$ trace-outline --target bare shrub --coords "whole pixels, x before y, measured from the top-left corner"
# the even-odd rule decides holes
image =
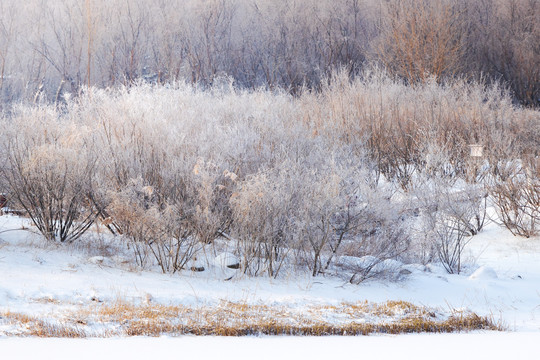
[[[423,1],[401,0],[387,2],[387,13],[383,20],[382,39],[379,45],[379,58],[391,72],[405,79],[410,83],[422,82],[433,76],[439,81],[452,77],[461,70],[464,50],[464,38],[466,30],[459,5],[456,1],[445,0]]]
[[[7,139],[3,144],[7,162],[1,169],[3,179],[14,207],[19,207],[25,211],[37,228],[48,241],[71,242],[77,239],[91,226],[97,215],[95,208],[88,201],[88,194],[92,192],[96,160],[91,149],[84,142],[83,136],[77,126],[65,120],[57,119],[58,114],[54,112],[47,114],[47,109],[39,109],[20,114],[13,120],[15,132],[10,131]],[[36,121],[32,116],[44,114],[45,118]]]
[[[249,177],[240,185],[238,192],[232,194],[231,202],[235,227],[234,233],[238,241],[237,245],[242,256],[242,265],[246,273],[256,275],[262,272],[267,272],[269,276],[277,276],[286,258],[289,248],[292,244],[293,225],[297,199],[296,185],[298,186],[296,174],[286,167],[280,172],[275,171],[266,173],[262,172]]]
[[[232,220],[229,200],[236,185],[236,180],[238,176],[234,173],[226,169],[221,172],[217,165],[199,158],[192,171],[189,178],[189,186],[185,193],[193,198],[180,205],[185,209],[190,205],[192,206],[190,222],[195,234],[200,241],[207,244],[211,243],[220,235],[227,232]]]
[[[479,176],[471,181],[480,182],[488,173],[497,171],[496,163],[502,159],[520,158],[522,154],[535,151],[538,147],[538,113],[513,106],[509,94],[496,84],[488,86],[464,80],[448,81],[440,85],[433,79],[428,79],[421,85],[411,87],[393,79],[378,68],[365,70],[361,77],[351,82],[345,74],[340,73],[331,78],[320,95],[304,94],[302,98],[302,108],[305,113],[305,122],[309,124],[315,133],[337,139],[343,143],[352,144],[360,140],[367,148],[369,156],[377,168],[377,172],[406,191],[413,190],[415,179],[422,172],[434,170],[426,167],[426,154],[442,150],[448,158],[440,162],[454,181],[468,176],[479,165]],[[470,162],[469,149],[470,144],[481,144],[485,148],[483,162]]]
[[[163,86],[140,82],[130,87],[104,90],[92,89],[53,107],[39,106],[21,108],[28,114],[20,117],[15,110],[2,117],[1,158],[18,160],[2,162],[2,192],[12,198],[6,186],[12,163],[54,170],[38,174],[69,174],[65,179],[83,179],[88,186],[76,191],[87,196],[77,208],[99,217],[117,234],[124,235],[134,250],[139,264],[158,263],[164,272],[179,271],[198,248],[217,242],[241,258],[246,274],[277,276],[287,270],[309,271],[313,275],[341,273],[356,282],[376,274],[380,264],[389,259],[435,261],[439,250],[459,253],[469,236],[480,231],[485,221],[486,200],[480,183],[491,178],[504,181],[502,163],[528,155],[537,156],[538,111],[513,106],[511,97],[499,87],[461,80],[438,83],[433,77],[412,87],[374,66],[353,80],[346,69],[328,76],[319,92],[307,90],[292,96],[283,91],[246,91],[237,89],[232,82],[219,80],[206,90],[180,82]],[[485,156],[480,164],[483,176],[469,179],[469,144],[484,145]],[[376,258],[370,265],[347,269],[339,267],[342,256]],[[454,272],[461,266],[451,256],[446,258]],[[421,224],[414,235],[409,229],[417,219]],[[433,208],[432,225],[424,213]],[[430,239],[442,239],[447,249]]]
[[[433,237],[435,250],[438,258],[448,273],[452,274],[461,272],[462,268],[462,255],[465,247],[470,239],[467,236],[466,230],[461,222],[457,218],[452,215],[448,215],[443,212],[438,212],[436,216],[429,216],[429,225],[432,230],[428,235]]]
[[[156,241],[161,242],[161,235],[167,236],[160,232],[159,225],[154,223],[159,214],[153,209],[145,213],[151,206],[145,198],[145,193],[143,189],[135,183],[118,194],[111,194],[112,200],[107,208],[121,232],[128,240],[128,246],[132,247],[136,261],[139,266],[144,266],[147,264],[149,253],[150,255],[148,244]],[[162,268],[165,272],[165,263]],[[154,214],[156,215],[153,219]]]
[[[389,271],[396,275],[393,260],[400,258],[408,249],[410,245],[409,225],[407,217],[401,204],[390,200],[384,190],[378,190],[364,188],[358,197],[355,209],[355,220],[353,230],[353,234],[343,246],[341,257],[337,259],[336,264],[339,276],[346,277],[350,283],[359,283],[370,278],[387,276]],[[390,278],[394,278],[391,274]]]
[[[540,230],[540,182],[538,174],[538,161],[534,158],[527,164],[520,164],[516,162],[508,164],[499,170],[500,176],[495,178],[489,188],[500,221],[515,235],[523,236],[527,238],[538,234]]]
[[[193,229],[189,221],[189,216],[183,212],[183,208],[167,203],[166,199],[160,199],[161,194],[157,194],[151,186],[143,186],[140,179],[132,182],[119,193],[112,195],[112,200],[109,209],[116,222],[122,230],[123,235],[129,239],[128,245],[132,247],[138,266],[145,266],[151,254],[164,273],[169,272],[173,273],[181,270],[194,255],[197,249],[198,242],[193,233]]]
[[[304,265],[309,268],[313,276],[324,273],[333,265],[335,261],[342,253],[342,246],[354,237],[360,216],[357,204],[358,189],[362,178],[366,175],[363,162],[355,165],[343,158],[336,156],[332,160],[317,168],[299,168],[295,171],[299,176],[298,182],[302,184],[297,187],[298,197],[295,215],[295,263],[300,266]]]
[[[421,206],[418,210],[420,217],[420,229],[419,233],[420,239],[424,238],[427,243],[427,253],[423,255],[429,260],[437,258],[449,274],[459,273],[463,270],[462,256],[466,246],[472,237],[482,230],[487,217],[487,195],[478,186],[466,185],[461,188],[451,187],[445,183],[433,178],[423,188],[419,189],[419,202]]]

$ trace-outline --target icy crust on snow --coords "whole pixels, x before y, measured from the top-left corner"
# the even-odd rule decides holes
[[[120,300],[137,304],[148,302],[189,306],[217,306],[224,302],[231,302],[282,307],[288,311],[302,313],[314,306],[338,306],[344,303],[372,302],[383,303],[389,300],[404,301],[449,313],[453,310],[468,310],[500,322],[510,330],[540,332],[540,239],[521,239],[492,224],[472,239],[467,249],[468,270],[460,275],[449,275],[438,265],[404,264],[392,261],[380,262],[375,259],[340,259],[346,262],[374,260],[378,266],[396,267],[401,271],[406,269],[408,274],[395,281],[373,280],[354,285],[336,277],[289,276],[277,279],[263,277],[251,278],[242,275],[239,271],[228,267],[238,260],[232,253],[208,254],[201,261],[206,268],[203,272],[184,271],[174,274],[162,274],[156,270],[140,270],[129,261],[130,252],[118,253],[105,246],[101,253],[83,242],[70,245],[49,244],[32,232],[27,220],[11,216],[0,216],[0,312],[10,311],[36,315],[74,309],[78,307]],[[329,321],[339,321],[340,314],[329,314]],[[3,324],[0,332],[10,325]]]

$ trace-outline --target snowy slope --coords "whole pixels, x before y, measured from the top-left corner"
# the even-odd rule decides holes
[[[439,343],[462,343],[472,347],[494,342],[504,349],[512,344],[519,347],[538,342],[530,339],[540,340],[540,238],[524,239],[515,237],[492,223],[469,243],[467,258],[469,263],[467,273],[451,276],[436,266],[408,266],[412,273],[399,282],[368,281],[359,285],[352,285],[335,278],[301,276],[279,279],[236,277],[229,281],[223,280],[230,274],[210,272],[164,275],[156,271],[140,271],[120,257],[110,253],[112,244],[102,244],[101,251],[84,244],[65,246],[47,244],[32,232],[26,220],[11,216],[1,216],[0,222],[0,310],[37,315],[97,302],[108,302],[120,299],[134,303],[149,301],[164,304],[178,304],[196,306],[217,304],[222,300],[245,303],[284,306],[300,311],[310,305],[336,305],[344,302],[402,300],[442,310],[467,309],[482,315],[488,315],[508,328],[508,333],[492,333],[461,335],[372,336],[368,339],[350,338],[323,340],[331,342],[332,349],[361,346],[379,352],[383,343],[390,343],[395,345],[423,343],[427,337],[435,352]],[[80,341],[1,338],[2,331],[8,330],[7,324],[0,327],[0,349],[16,352],[22,349],[21,344],[29,344],[36,349],[49,346],[59,346],[69,354],[73,347],[87,347],[102,351],[110,347],[114,351],[135,351],[134,340],[125,339]],[[136,344],[142,348],[147,342],[168,348],[188,344],[194,352],[199,346],[206,347],[207,343],[223,342],[232,351],[242,344],[243,351],[252,347],[273,349],[273,342],[301,344],[315,340],[255,338],[223,340],[218,338],[202,338],[183,337],[179,339],[136,340]],[[501,355],[505,351],[489,347],[496,354]],[[305,347],[321,354],[318,350],[310,344]],[[531,346],[521,349],[525,357]],[[321,344],[321,352],[327,347]]]

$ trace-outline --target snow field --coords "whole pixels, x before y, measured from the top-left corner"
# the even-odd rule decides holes
[[[540,334],[536,332],[501,333],[495,332],[466,334],[378,336],[358,337],[247,337],[236,338],[183,336],[178,338],[163,337],[157,338],[136,337],[132,338],[88,339],[42,339],[36,338],[24,339],[18,338],[0,339],[0,348],[4,359],[19,359],[66,360],[75,358],[85,360],[123,358],[135,360],[170,358],[186,358],[234,360],[253,359],[263,360],[288,359],[357,359],[362,358],[393,359],[437,359],[444,360],[467,359],[502,359],[531,360],[539,358],[537,347],[540,340]]]

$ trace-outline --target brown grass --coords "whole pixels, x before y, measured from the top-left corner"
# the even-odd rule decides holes
[[[18,330],[13,333],[7,333],[6,335],[16,336],[14,335],[24,336],[68,338],[83,338],[87,337],[86,331],[76,324],[70,324],[45,321],[36,317],[30,316],[25,314],[9,312],[5,312],[0,315],[0,319],[14,325],[18,325]]]
[[[65,314],[65,318],[52,321],[46,321],[24,314],[7,312],[2,314],[0,319],[15,325],[19,329],[7,335],[17,336],[62,337],[153,336],[167,335],[172,336],[187,335],[243,336],[250,335],[303,335],[314,336],[337,335],[367,335],[375,333],[392,334],[431,332],[442,333],[482,330],[502,330],[502,327],[496,324],[488,317],[482,317],[470,312],[455,312],[449,316],[444,316],[435,310],[419,306],[403,301],[390,301],[380,304],[363,302],[334,305],[312,306],[300,309],[258,304],[235,303],[223,301],[215,306],[193,307],[178,305],[147,304],[139,305],[123,301],[117,301],[109,304],[96,304],[89,307],[82,307],[72,313]],[[91,325],[99,325],[104,331],[90,331]]]

